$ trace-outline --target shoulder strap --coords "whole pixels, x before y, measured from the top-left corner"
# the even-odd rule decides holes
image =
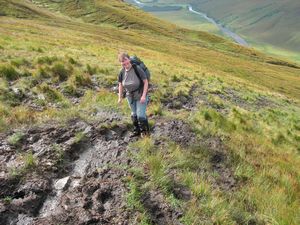
[[[119,80],[123,81],[125,71],[124,68],[122,68],[119,73]]]
[[[137,76],[143,85],[143,80],[142,80],[138,70],[137,65],[133,64],[132,65],[134,70]]]

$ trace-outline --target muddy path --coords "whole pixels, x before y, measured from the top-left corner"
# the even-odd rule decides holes
[[[0,195],[0,218],[1,224],[19,225],[25,224],[134,224],[138,215],[127,208],[126,196],[129,191],[126,179],[130,174],[127,170],[136,164],[128,155],[128,144],[136,139],[129,138],[130,128],[117,117],[110,120],[118,119],[118,125],[108,127],[106,121],[92,124],[79,120],[73,120],[64,125],[52,124],[20,130],[16,130],[0,135],[0,159],[1,165],[0,184],[1,188]],[[151,193],[146,193],[141,197],[141,201],[149,214],[153,224],[179,224],[179,212],[172,208],[165,200],[162,193],[158,190],[153,190]],[[18,133],[20,137],[17,143],[12,143],[11,138]],[[181,143],[183,139],[175,134],[174,138]],[[173,124],[168,126],[172,130]],[[153,130],[154,134],[160,132]]]
[[[101,124],[88,124],[82,121],[75,120],[62,127],[56,124],[51,126],[31,128],[23,131],[23,136],[18,146],[12,145],[9,141],[10,133],[1,136],[1,154],[0,158],[1,164],[0,220],[2,224],[90,224],[94,223],[103,224],[128,224],[129,218],[129,213],[126,209],[126,203],[124,198],[127,188],[122,179],[128,175],[125,168],[129,166],[131,162],[126,153],[126,148],[130,140],[128,136],[128,127],[122,124],[114,127],[101,127]],[[31,156],[34,161],[28,166],[29,160],[26,156]]]
[[[56,123],[13,130],[0,135],[0,163],[1,167],[0,180],[0,224],[18,225],[39,224],[135,224],[139,215],[128,208],[126,197],[130,190],[125,180],[130,175],[129,168],[136,166],[136,162],[130,157],[128,145],[138,139],[130,138],[130,127],[119,114],[99,110],[95,115],[99,119],[98,122],[90,123],[77,119],[70,120],[65,124]],[[222,140],[218,137],[205,137],[199,139],[188,123],[182,120],[157,117],[151,131],[151,136],[156,146],[165,146],[165,140],[169,140],[186,149],[196,145],[208,154],[210,158],[211,170],[205,172],[215,172],[220,175],[211,181],[214,187],[229,191],[234,191],[238,184],[234,177],[227,150]],[[140,200],[149,216],[152,224],[179,224],[183,213],[181,209],[171,207],[160,190],[156,189],[143,194]],[[206,102],[206,96],[196,86],[191,89],[191,98],[173,98],[164,106],[175,113],[177,112],[177,104],[188,111],[193,111],[200,100]],[[174,180],[172,192],[176,198],[186,201],[191,199],[191,190]],[[170,171],[171,178],[177,171]],[[203,172],[200,167],[198,172]]]

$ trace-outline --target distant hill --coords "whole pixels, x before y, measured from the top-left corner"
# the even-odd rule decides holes
[[[252,1],[244,0],[225,0],[221,1],[217,0],[187,0],[174,2],[187,2],[192,4],[197,9],[206,13],[210,16],[218,20],[223,24],[255,40],[269,43],[276,46],[295,51],[300,51],[300,1],[296,0],[287,0],[283,1],[279,0],[256,0]]]

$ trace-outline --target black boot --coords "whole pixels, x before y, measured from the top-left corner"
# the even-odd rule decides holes
[[[146,136],[150,135],[150,130],[147,118],[138,118],[138,119],[140,126],[141,136],[144,137],[142,136]]]
[[[140,136],[141,132],[139,122],[137,116],[131,116],[132,121],[134,128],[132,134],[131,133],[130,137]]]

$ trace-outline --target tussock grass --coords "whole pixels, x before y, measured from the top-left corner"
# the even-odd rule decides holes
[[[57,56],[42,56],[37,58],[37,63],[40,64],[46,64],[51,65],[55,62],[59,60]]]
[[[3,65],[5,66],[0,66],[0,76],[4,78],[9,81],[13,81],[18,79],[20,76],[20,75],[16,69],[12,66],[8,65]]]
[[[14,146],[18,147],[20,143],[24,137],[24,133],[21,132],[17,132],[15,133],[8,138],[8,143]]]
[[[51,69],[51,71],[54,77],[55,77],[60,81],[66,81],[71,74],[72,72],[73,67],[72,69],[72,67],[66,68],[64,64],[59,63],[55,63]]]

